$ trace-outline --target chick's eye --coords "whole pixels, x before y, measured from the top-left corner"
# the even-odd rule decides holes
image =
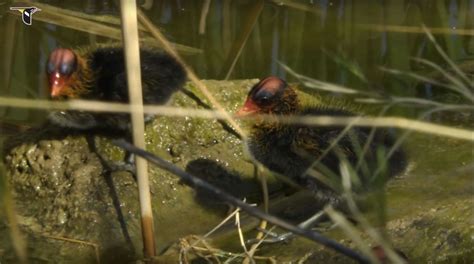
[[[268,91],[264,90],[261,90],[254,95],[254,100],[258,102],[263,104],[268,103],[269,103],[274,95],[274,94]]]
[[[74,66],[74,64],[69,62],[65,62],[60,65],[60,73],[64,75],[70,75],[72,73]]]
[[[55,67],[54,63],[50,62],[48,62],[47,67],[47,73],[50,74],[54,72],[55,68]]]

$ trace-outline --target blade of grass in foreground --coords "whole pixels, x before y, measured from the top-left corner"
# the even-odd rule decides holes
[[[306,87],[326,91],[337,93],[348,94],[360,94],[371,95],[371,94],[342,86],[325,82],[324,82],[314,79],[308,77],[297,73],[293,70],[284,64],[280,62],[279,63],[286,71],[300,80]]]
[[[460,79],[453,77],[450,73],[443,69],[438,65],[432,62],[425,59],[418,58],[414,58],[414,60],[429,66],[439,72],[448,80],[453,84],[454,89],[471,101],[474,101],[474,97],[472,93],[468,88]]]
[[[423,29],[425,33],[433,44],[438,52],[443,58],[450,66],[458,76],[461,79],[465,82],[469,84],[470,83],[472,83],[469,79],[459,68],[449,57],[444,51],[441,47],[436,41],[434,37],[431,33],[429,29],[424,25],[423,24]],[[474,29],[470,31],[474,34]]]
[[[18,224],[16,214],[14,208],[14,202],[10,192],[10,190],[4,176],[5,174],[3,164],[0,164],[0,211],[2,208],[5,213],[6,219],[9,224],[10,234],[11,241],[16,254],[21,264],[22,263],[27,263],[27,256],[26,243],[21,234]]]
[[[382,236],[375,228],[371,226],[367,220],[362,214],[357,206],[353,196],[351,182],[350,180],[351,176],[349,170],[349,165],[345,161],[340,164],[341,169],[341,173],[344,190],[344,195],[346,199],[347,203],[352,214],[360,225],[364,230],[378,245],[382,247],[385,252],[392,263],[406,263],[393,249],[389,244],[389,242],[385,239]]]
[[[418,132],[470,141],[474,141],[474,131],[447,126],[400,117],[350,117],[316,116],[304,116],[296,115],[277,117],[269,115],[256,115],[253,117],[247,117],[244,119],[250,119],[277,120],[286,124],[295,124],[329,126],[335,125],[342,126],[349,124],[356,126],[391,127],[412,130]],[[129,105],[118,103],[112,103],[82,100],[77,100],[66,102],[53,102],[45,100],[36,100],[6,97],[0,97],[0,106],[6,106],[23,108],[42,109],[69,109],[99,112],[113,112],[128,113],[136,111],[136,105]],[[158,115],[180,117],[193,117],[211,119],[228,120],[228,115],[220,111],[215,111],[200,109],[196,109],[177,107],[163,106],[143,105],[144,113]]]

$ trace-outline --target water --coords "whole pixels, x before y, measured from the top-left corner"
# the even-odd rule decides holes
[[[471,32],[463,33],[473,29],[473,1],[454,1],[400,4],[381,1],[300,1],[296,2],[278,1],[265,1],[262,8],[259,1],[221,1],[210,1],[209,10],[205,19],[201,18],[203,3],[199,1],[155,1],[146,13],[154,23],[162,29],[170,41],[199,49],[202,53],[184,56],[186,60],[202,79],[237,79],[260,78],[272,74],[294,81],[294,77],[288,74],[279,64],[283,63],[299,73],[320,80],[343,85],[356,89],[419,97],[430,99],[437,96],[440,89],[429,84],[423,85],[409,78],[397,76],[382,71],[381,67],[409,72],[423,73],[431,76],[440,74],[427,65],[413,60],[417,58],[429,60],[445,69],[449,68],[421,28],[422,23],[433,30],[437,41],[455,64],[462,64],[472,58],[474,43]],[[4,52],[1,66],[0,79],[3,80],[1,94],[26,98],[44,98],[46,94],[44,75],[45,61],[50,51],[58,46],[75,47],[104,42],[117,41],[100,34],[90,34],[92,26],[83,26],[76,21],[61,20],[43,11],[38,12],[32,26],[22,24],[19,17],[8,13],[9,4],[5,1],[2,6],[0,28],[3,38],[0,48]],[[89,14],[118,15],[112,4],[96,4],[92,1],[82,3],[57,1],[46,2]],[[2,109],[2,115],[8,119],[31,121],[38,119],[38,111]],[[42,15],[53,20],[56,24],[42,22]],[[204,23],[204,31],[200,33],[200,20]],[[72,31],[71,27],[81,29]]]

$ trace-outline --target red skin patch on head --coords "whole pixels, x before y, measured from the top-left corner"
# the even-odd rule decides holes
[[[245,102],[243,107],[238,110],[236,114],[237,117],[241,117],[250,115],[255,114],[261,111],[262,109],[252,98],[254,94],[260,91],[264,90],[269,92],[275,94],[280,91],[286,87],[286,83],[278,77],[273,76],[269,76],[258,83],[253,87],[248,96]]]
[[[61,67],[67,65],[71,67],[76,63],[76,59],[73,51],[69,49],[59,48],[53,51],[50,55],[47,66],[48,67],[49,87],[50,97],[54,98],[64,94],[70,77],[71,73],[67,74],[61,73]]]
[[[256,86],[261,88],[258,89],[262,89],[275,93],[277,92],[286,86],[286,84],[284,81],[277,77],[273,76],[270,76],[260,81],[260,83]]]

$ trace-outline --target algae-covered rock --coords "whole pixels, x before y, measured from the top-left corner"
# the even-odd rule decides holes
[[[109,261],[119,256],[123,262],[134,258],[132,248],[137,248],[136,252],[141,252],[141,235],[137,187],[131,174],[124,172],[106,173],[96,153],[92,152],[84,136],[60,133],[49,133],[36,129],[20,136],[22,143],[10,150],[6,157],[7,175],[12,188],[21,225],[30,238],[30,257],[43,256],[54,261],[73,260],[81,262],[89,258],[95,258],[93,248],[72,241],[77,240],[93,243],[100,247],[101,257]],[[238,196],[260,198],[259,184],[253,180],[253,165],[244,159],[241,139],[223,129],[222,124],[214,120],[158,116],[146,129],[147,149],[174,163],[178,166],[200,176]],[[228,209],[226,205],[212,197],[201,195],[179,181],[177,177],[150,165],[149,170],[153,206],[155,231],[158,251],[184,235],[206,233],[222,219]],[[216,99],[224,105],[227,111],[232,112],[241,104],[249,87],[257,80],[223,82],[207,81],[207,86]],[[122,151],[103,138],[95,138],[100,153],[109,159],[120,159],[123,155]],[[180,93],[174,97],[173,106],[198,107],[196,102]]]

